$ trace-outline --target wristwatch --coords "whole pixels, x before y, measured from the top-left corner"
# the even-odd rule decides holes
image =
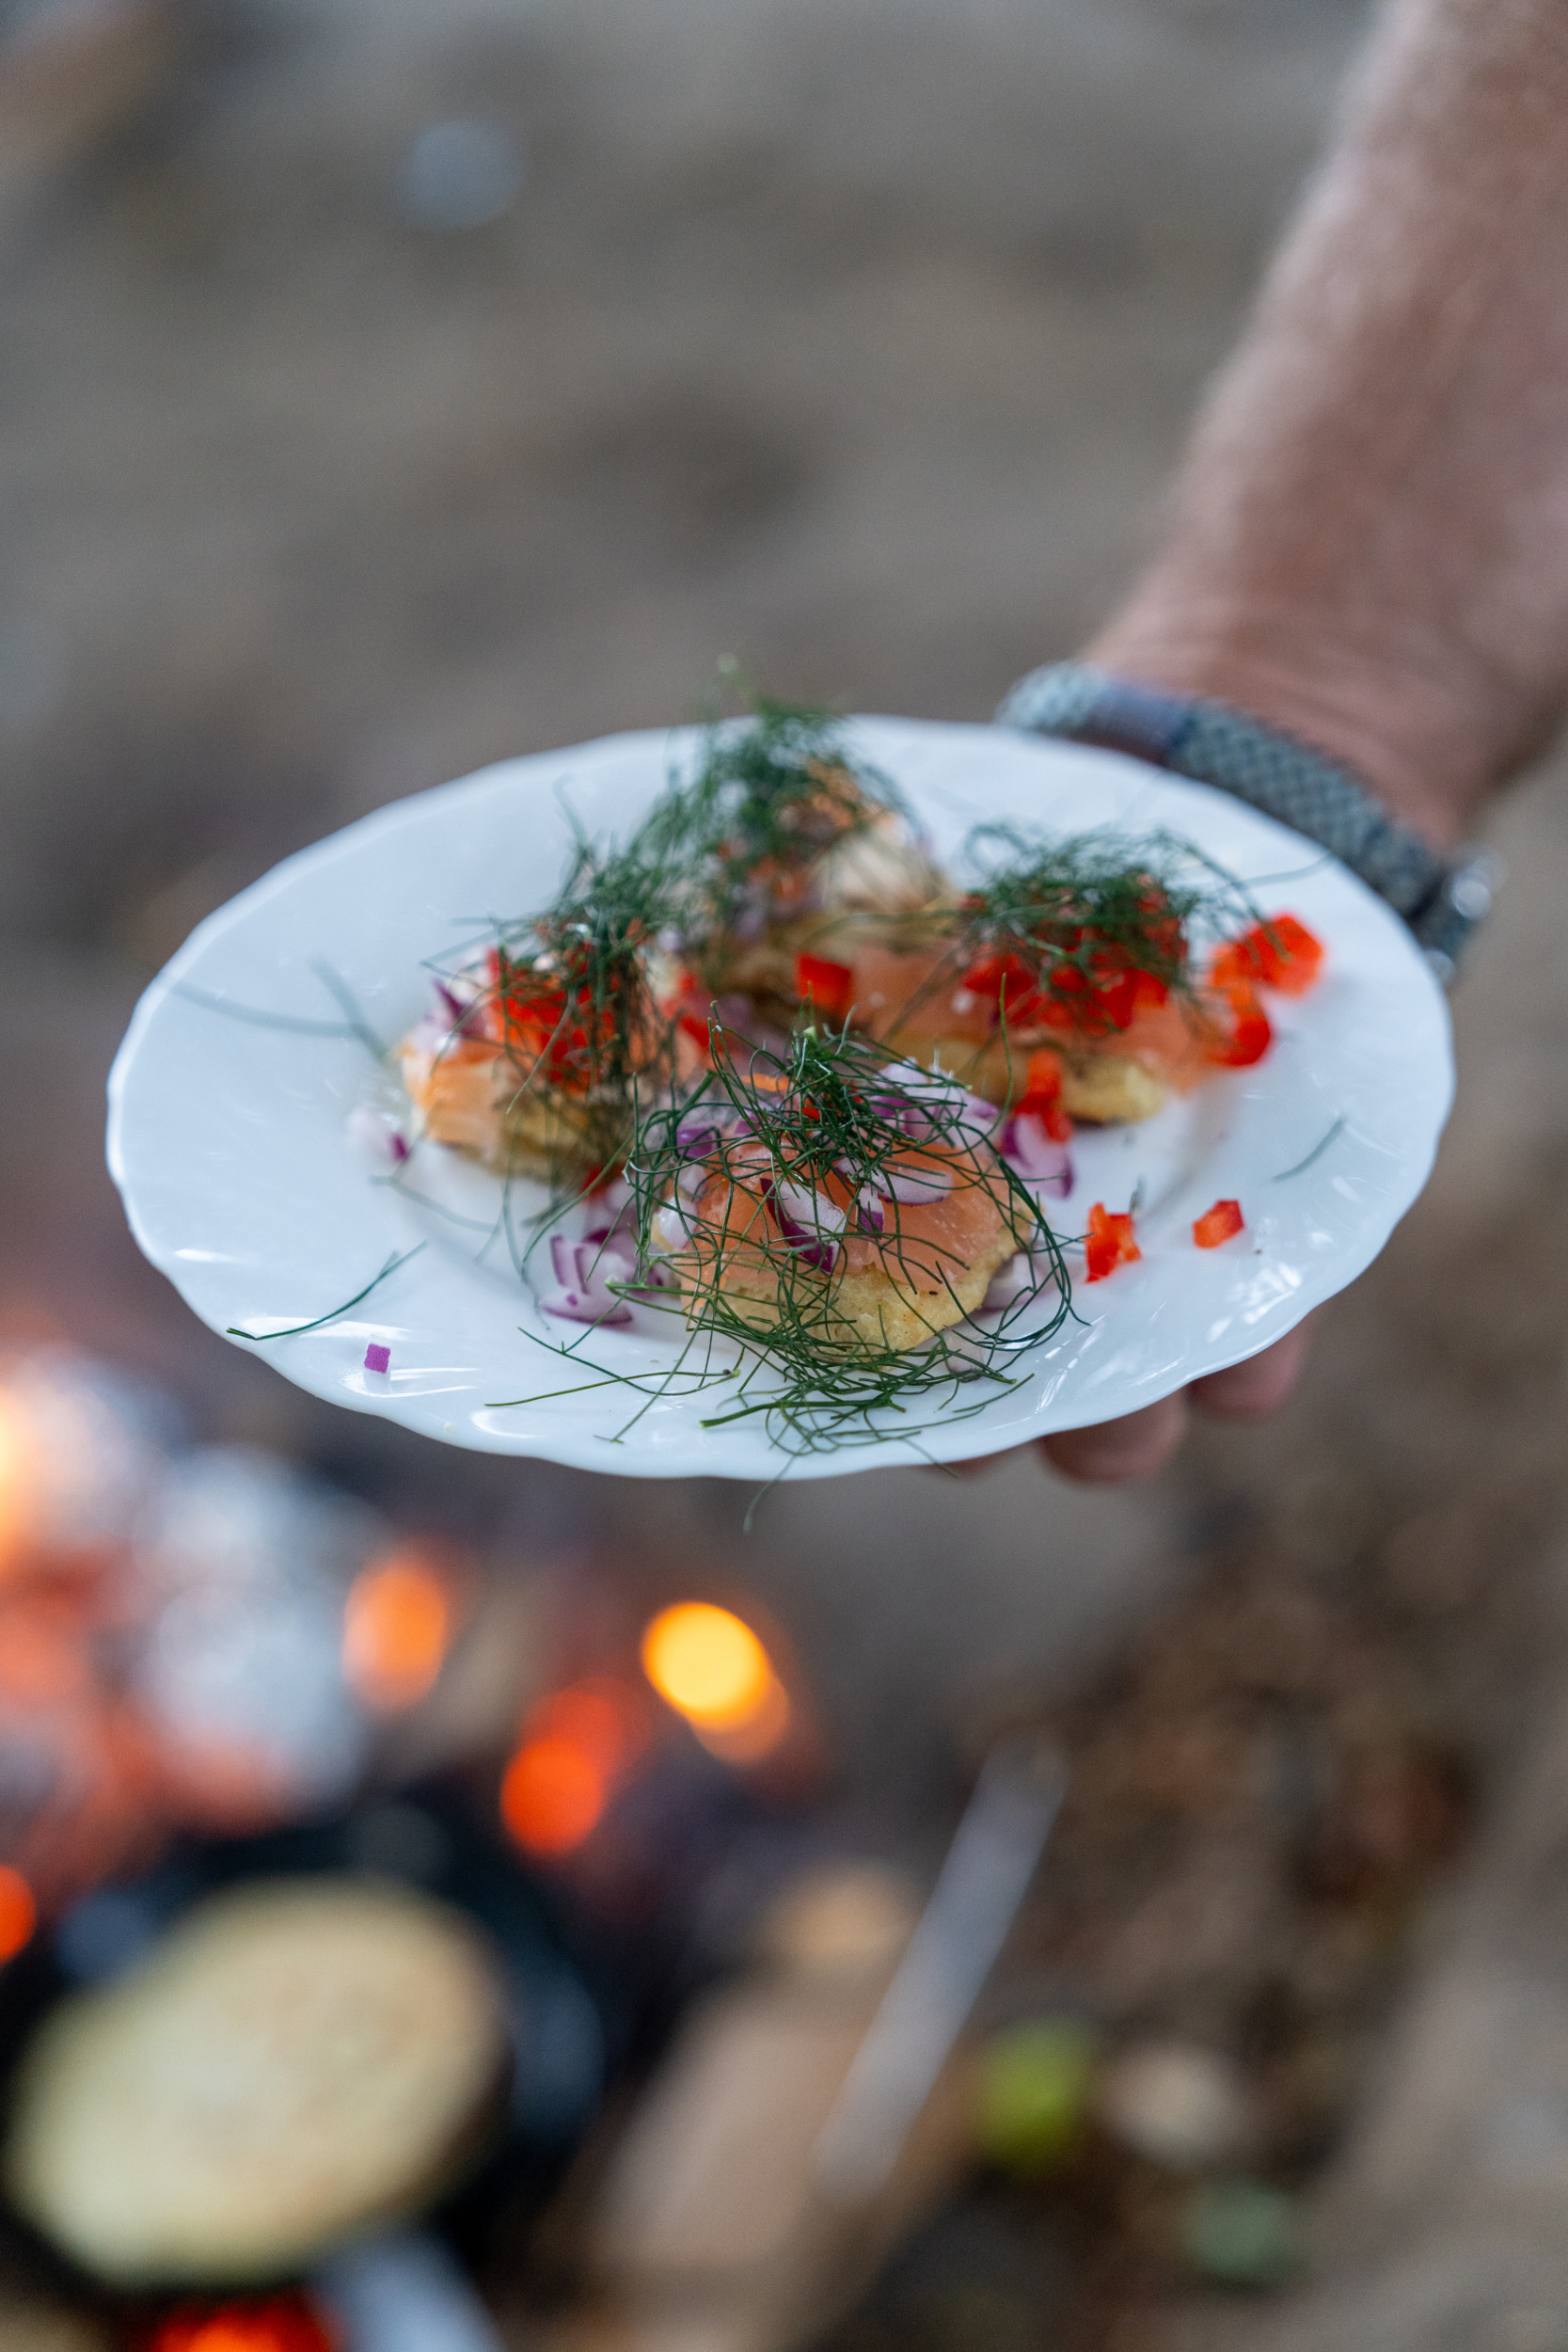
[[[1058,739],[1108,748],[1230,793],[1323,846],[1401,914],[1445,984],[1451,979],[1468,940],[1493,903],[1494,866],[1486,851],[1469,849],[1449,862],[1387,813],[1353,772],[1301,739],[1221,701],[1183,696],[1117,678],[1088,664],[1065,661],[1037,669],[1015,685],[996,712],[998,723]]]

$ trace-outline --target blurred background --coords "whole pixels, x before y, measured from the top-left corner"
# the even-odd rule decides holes
[[[983,717],[1020,671],[1079,644],[1136,565],[1196,394],[1234,334],[1365,24],[1353,0],[0,0],[0,2049],[22,2116],[29,2050],[239,1885],[391,1886],[469,1925],[502,1984],[512,2090],[479,2161],[362,2204],[335,2245],[278,2242],[267,2276],[130,2277],[14,2199],[0,2231],[3,2352],[150,2344],[163,2352],[470,2352],[486,2344],[856,2352],[1184,2352],[1369,2344],[1518,2352],[1568,2348],[1568,1992],[1560,1964],[1568,1829],[1568,1252],[1557,1206],[1568,1159],[1568,830],[1559,772],[1530,779],[1495,827],[1513,877],[1459,993],[1460,1103],[1435,1183],[1370,1278],[1325,1314],[1307,1391],[1275,1429],[1197,1433],[1174,1472],[1144,1490],[1087,1493],[1022,1458],[964,1482],[902,1470],[752,1498],[725,1485],[647,1486],[462,1454],[318,1405],[202,1329],[135,1254],[102,1166],[103,1080],[139,989],[199,918],[284,854],[382,803],[509,754],[694,716],[725,653],[777,692],[934,717]],[[951,2032],[894,2048],[911,2094],[882,2173],[833,2189],[821,2135],[869,2096],[854,2058],[931,1890],[916,1946],[947,1970]],[[998,1963],[974,2008],[953,1989],[954,1833],[1012,1854],[990,1893]],[[1067,1761],[1066,1801],[1021,1900],[1053,1804],[1037,1742]]]

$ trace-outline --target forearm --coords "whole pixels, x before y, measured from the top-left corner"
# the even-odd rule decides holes
[[[1233,701],[1306,737],[1357,769],[1397,811],[1441,841],[1460,838],[1481,803],[1548,736],[1568,702],[1568,0],[1393,0],[1351,102],[1342,135],[1275,262],[1247,337],[1212,391],[1182,473],[1163,545],[1128,602],[1088,649],[1090,659],[1123,674]]]

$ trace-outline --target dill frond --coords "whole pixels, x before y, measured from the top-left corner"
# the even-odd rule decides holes
[[[815,1452],[877,1435],[877,1416],[911,1417],[928,1399],[943,1422],[982,1410],[990,1393],[960,1402],[955,1383],[1017,1385],[1022,1358],[1049,1340],[1070,1312],[1070,1284],[1061,1249],[1034,1196],[986,1139],[990,1116],[952,1081],[903,1083],[877,1051],[847,1034],[807,1023],[780,1056],[757,1049],[714,1022],[708,1079],[683,1105],[658,1108],[642,1121],[626,1165],[641,1260],[673,1259],[683,1285],[678,1306],[689,1332],[738,1355],[740,1369],[713,1372],[732,1391],[705,1426],[759,1418],[784,1452]],[[1036,1278],[988,1328],[973,1324],[958,1291],[973,1269],[931,1236],[910,1237],[889,1183],[924,1181],[947,1196],[973,1187],[990,1195],[1016,1248],[1029,1248]],[[845,1241],[869,1242],[906,1318],[926,1316],[925,1336],[896,1343],[845,1307]],[[857,1229],[857,1202],[884,1200],[882,1234]],[[1057,1295],[1049,1319],[1022,1330],[1024,1311],[1053,1287]],[[911,1437],[929,1424],[913,1420],[897,1432]]]
[[[965,861],[980,877],[973,887],[927,920],[947,944],[938,961],[903,1010],[904,1018],[929,999],[963,985],[981,987],[996,1004],[1003,1031],[1055,1031],[1066,1042],[1099,1043],[1127,1027],[1138,1005],[1174,999],[1196,1020],[1199,1018],[1199,943],[1227,937],[1259,916],[1244,885],[1188,843],[1163,832],[1135,836],[1098,831],[1053,839],[1008,823],[976,827],[965,844]]]
[[[517,1139],[527,1122],[530,1152],[547,1161],[552,1193],[572,1197],[619,1168],[632,1140],[640,1100],[673,1088],[675,1078],[675,1019],[661,1004],[650,954],[675,910],[674,868],[656,863],[641,841],[604,850],[579,837],[571,868],[552,902],[537,914],[491,926],[487,944],[469,942],[456,960],[435,968],[457,1014],[447,1050],[469,1037],[495,1046],[510,1074],[501,1116],[515,1164],[501,1168],[502,1176],[522,1172]]]
[[[892,781],[849,755],[841,720],[824,708],[790,704],[752,691],[745,718],[717,722],[708,728],[695,774],[672,787],[639,834],[639,847],[659,867],[680,866],[688,876],[680,922],[687,960],[698,979],[719,991],[735,941],[800,911],[809,900],[811,871],[829,851],[869,831],[891,815],[908,817],[906,806]]]

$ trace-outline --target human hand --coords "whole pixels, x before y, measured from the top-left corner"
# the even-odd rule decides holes
[[[1183,1438],[1192,1408],[1211,1418],[1245,1422],[1267,1418],[1284,1403],[1303,1368],[1309,1347],[1309,1318],[1261,1353],[1241,1363],[1193,1382],[1187,1389],[1132,1414],[1102,1423],[1063,1433],[1038,1440],[1039,1451],[1055,1470],[1077,1480],[1093,1483],[1123,1483],[1149,1475],[1168,1464]]]

